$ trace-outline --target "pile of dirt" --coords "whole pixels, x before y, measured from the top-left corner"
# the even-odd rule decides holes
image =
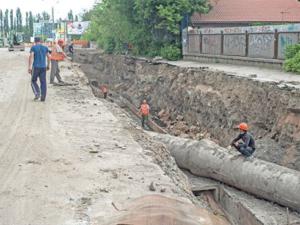
[[[105,55],[96,51],[78,50],[74,60],[81,64],[81,68],[91,80],[96,80],[101,84],[108,84],[111,89],[131,102],[138,107],[142,99],[146,98],[150,104],[153,117],[173,135],[196,139],[209,138],[216,142],[223,147],[227,147],[238,131],[233,128],[242,121],[249,123],[253,134],[257,140],[257,147],[256,157],[292,168],[300,170],[300,90],[274,82],[263,82],[245,77],[239,77],[220,71],[215,71],[205,68],[191,68],[174,66],[166,63],[158,63],[151,60],[112,55]]]

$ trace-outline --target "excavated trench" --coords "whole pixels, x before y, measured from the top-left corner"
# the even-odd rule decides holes
[[[166,63],[158,63],[145,60],[122,56],[105,55],[96,51],[86,50],[78,50],[74,60],[81,64],[81,69],[86,73],[90,80],[94,80],[101,84],[108,84],[111,91],[121,96],[137,108],[144,97],[149,100],[153,120],[170,133],[176,136],[195,139],[209,138],[223,147],[227,147],[231,141],[237,134],[237,130],[233,129],[239,122],[244,121],[250,124],[252,132],[257,140],[257,150],[255,156],[261,159],[294,169],[300,170],[300,90],[273,82],[262,82],[248,78],[237,77],[223,72],[218,72],[207,69],[196,69],[173,66]]]
[[[147,99],[151,105],[152,118],[155,123],[150,124],[149,129],[162,133],[169,133],[175,136],[197,140],[208,138],[224,147],[228,146],[232,138],[236,136],[237,131],[232,128],[241,121],[247,121],[251,126],[251,131],[258,140],[256,157],[296,170],[300,170],[300,90],[284,85],[272,82],[262,82],[248,78],[243,78],[221,72],[212,71],[207,68],[198,69],[173,66],[166,63],[162,63],[122,56],[115,56],[102,54],[95,50],[78,50],[75,56],[75,62],[80,63],[81,68],[92,82],[94,93],[99,94],[98,85],[105,84],[109,86],[111,97],[127,110],[135,114],[138,106],[143,99]],[[226,214],[232,224],[300,224],[299,214],[295,213],[291,215],[279,206],[271,204],[263,200],[253,200],[251,196],[216,181],[209,181],[194,177],[188,173],[191,183],[196,183],[193,188],[195,195],[204,193],[212,208],[218,212]],[[137,120],[136,114],[132,119]],[[291,223],[289,217],[295,221]]]

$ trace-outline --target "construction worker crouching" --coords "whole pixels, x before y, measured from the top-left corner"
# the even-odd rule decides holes
[[[60,75],[59,65],[58,63],[59,61],[63,61],[66,56],[66,55],[63,50],[63,47],[64,41],[59,39],[57,45],[55,42],[54,44],[51,51],[51,67],[50,80],[50,84],[53,84],[54,82],[55,77],[56,77],[59,83],[63,83],[62,79]]]
[[[248,125],[245,123],[241,123],[238,127],[240,130],[240,134],[232,141],[231,146],[232,146],[237,149],[240,153],[246,157],[250,157],[255,151],[255,142],[253,136],[249,133],[248,132]],[[235,143],[242,139],[242,143],[238,143],[238,145]]]
[[[143,101],[140,108],[140,114],[142,118],[141,121],[143,129],[144,127],[145,129],[145,123],[147,123],[149,117],[150,109],[149,105],[148,105],[146,100],[143,100]]]

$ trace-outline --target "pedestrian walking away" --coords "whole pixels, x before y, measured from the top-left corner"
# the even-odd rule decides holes
[[[240,134],[232,141],[231,145],[237,149],[241,154],[247,157],[250,157],[255,151],[255,141],[253,137],[248,131],[248,125],[245,123],[241,123],[238,127],[240,131]],[[235,143],[239,141],[239,140],[241,140],[243,141],[237,144]]]
[[[32,48],[31,46],[30,52],[28,68],[28,73],[31,74],[31,83],[32,89],[35,95],[34,100],[36,100],[40,99],[41,101],[45,101],[47,92],[46,71],[49,70],[50,56],[49,51],[47,47],[41,44],[41,40],[39,37],[35,37],[34,42],[35,40],[35,44]],[[37,82],[38,78],[40,82],[40,88]],[[47,64],[46,61],[46,57],[47,59]]]
[[[59,83],[63,83],[63,81],[60,75],[59,65],[59,61],[63,61],[66,56],[62,48],[64,43],[63,40],[58,40],[58,43],[53,45],[51,52],[51,67],[50,80],[50,84],[53,84],[56,77]]]
[[[145,129],[145,125],[148,121],[150,112],[150,108],[149,105],[148,105],[146,100],[143,100],[143,101],[140,108],[140,114],[142,118],[141,121],[143,129],[144,127]]]

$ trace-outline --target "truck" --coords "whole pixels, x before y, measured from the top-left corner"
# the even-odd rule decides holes
[[[17,50],[21,51],[25,51],[25,46],[23,38],[23,33],[19,32],[13,32],[13,31],[9,33],[8,38],[8,51],[13,51]]]

